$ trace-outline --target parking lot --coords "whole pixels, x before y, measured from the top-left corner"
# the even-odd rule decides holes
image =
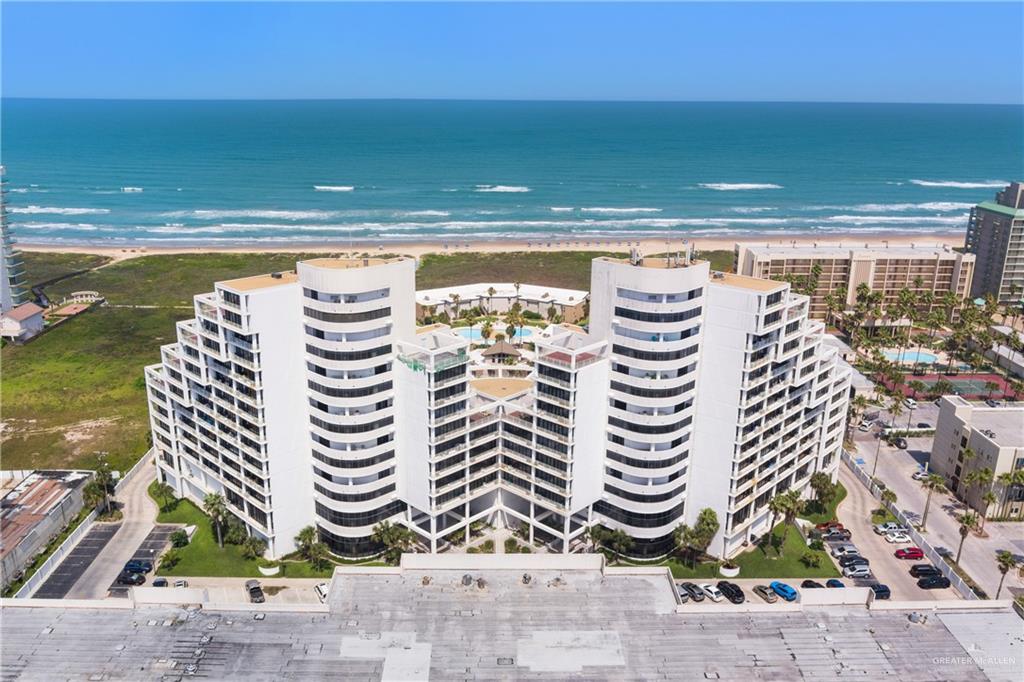
[[[59,599],[64,598],[85,571],[109,542],[120,527],[120,524],[96,523],[53,571],[50,576],[38,589],[33,596],[37,598]]]
[[[329,578],[317,579],[278,579],[257,577],[263,590],[267,603],[284,604],[316,604],[320,603],[313,586],[323,582],[331,583]],[[210,603],[244,603],[249,601],[249,596],[244,583],[252,578],[184,577],[190,588],[206,589]],[[182,579],[175,575],[170,581]]]
[[[173,525],[157,525],[150,532],[132,555],[131,560],[148,561],[156,567],[158,558],[170,541],[170,535],[180,527]],[[109,589],[109,597],[127,598],[129,586],[119,585],[114,582]],[[146,574],[146,584],[150,584],[155,573]]]

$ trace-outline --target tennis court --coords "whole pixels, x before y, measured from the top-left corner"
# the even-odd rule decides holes
[[[985,373],[979,374],[943,375],[935,374],[917,376],[909,375],[904,377],[904,382],[919,381],[929,388],[920,393],[928,395],[932,387],[939,381],[943,379],[953,385],[955,392],[965,398],[986,398],[991,394],[995,398],[1013,395],[1013,391],[1008,386],[1004,378],[994,374]],[[904,383],[899,387],[905,395],[909,396],[915,393]],[[990,382],[995,383],[999,386],[990,392],[986,384]],[[1024,396],[1017,396],[1018,400]]]

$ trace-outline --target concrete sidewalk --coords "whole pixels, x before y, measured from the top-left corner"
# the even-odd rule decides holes
[[[73,599],[101,599],[108,596],[108,590],[128,560],[135,554],[136,550],[153,529],[158,512],[157,504],[148,496],[147,488],[155,478],[155,467],[149,461],[139,469],[115,499],[122,504],[123,517],[116,533],[68,592],[67,597]]]

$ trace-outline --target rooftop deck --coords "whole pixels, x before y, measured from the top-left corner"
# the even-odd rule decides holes
[[[477,379],[470,382],[471,386],[479,393],[497,399],[502,399],[517,395],[526,391],[533,387],[534,382],[530,379],[508,378],[487,378],[485,379]]]
[[[335,269],[346,269],[365,268],[395,263],[410,259],[405,257],[383,258],[328,258],[324,257],[301,261],[305,265],[322,268]]]
[[[236,291],[245,292],[290,284],[294,283],[298,281],[298,275],[294,272],[282,272],[278,273],[271,273],[223,281],[218,283],[218,286]]]
[[[719,273],[715,272],[711,280],[711,283],[755,291],[764,292],[779,290],[787,286],[785,282],[764,279],[727,273]]]

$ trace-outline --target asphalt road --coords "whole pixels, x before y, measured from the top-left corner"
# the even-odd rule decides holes
[[[46,598],[59,599],[65,597],[79,578],[88,568],[120,528],[120,524],[102,524],[95,524],[58,566],[54,570],[50,577],[40,586],[33,596],[37,598]]]

